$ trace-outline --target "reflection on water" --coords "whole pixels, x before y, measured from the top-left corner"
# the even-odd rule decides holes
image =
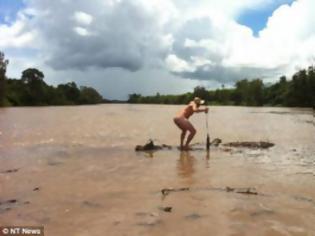
[[[186,151],[181,151],[177,167],[178,169],[178,174],[180,177],[184,177],[188,182],[192,182],[192,178],[195,171],[194,167],[195,159],[195,158],[190,152]]]
[[[275,147],[265,151],[258,150],[236,149],[231,152],[213,148],[208,153],[204,150],[181,152],[176,149],[146,153],[134,153],[135,144],[143,144],[151,137],[159,142],[174,146],[178,145],[179,130],[173,125],[172,118],[179,108],[174,106],[122,105],[102,105],[98,106],[26,108],[0,109],[0,225],[44,225],[47,235],[105,235],[160,235],[301,235],[315,235],[315,135],[315,126],[308,121],[313,119],[311,111],[307,110],[280,108],[210,107],[209,126],[211,137],[220,137],[224,142],[239,141],[269,141],[275,143]],[[206,135],[206,128],[203,114],[197,114],[191,119],[198,132],[193,142],[204,144]],[[238,188],[253,187],[261,194],[252,196],[223,191],[226,186]],[[190,187],[190,191],[174,192],[161,199],[161,189]],[[172,212],[164,212],[162,207],[172,207]]]

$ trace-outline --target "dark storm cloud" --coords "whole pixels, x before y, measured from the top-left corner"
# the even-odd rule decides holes
[[[172,73],[183,78],[201,80],[214,81],[220,83],[233,83],[239,80],[244,79],[254,79],[258,78],[262,79],[270,77],[270,76],[275,77],[280,77],[284,69],[283,67],[271,68],[270,69],[254,67],[225,67],[220,65],[216,66],[208,65],[197,67],[195,71],[191,72],[174,72]]]
[[[92,66],[103,68],[118,67],[133,71],[139,70],[148,60],[152,58],[159,59],[165,55],[167,49],[163,47],[161,40],[162,35],[158,20],[154,12],[150,11],[139,1],[126,0],[122,1],[108,1],[96,0],[92,3],[84,0],[72,1],[61,1],[33,0],[31,5],[40,13],[34,22],[34,26],[38,28],[39,34],[49,54],[46,56],[48,65],[58,70],[71,69],[85,69]],[[91,22],[78,21],[74,17],[76,12],[82,12],[90,16]]]

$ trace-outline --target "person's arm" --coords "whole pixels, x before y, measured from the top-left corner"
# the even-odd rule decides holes
[[[198,108],[196,104],[195,103],[191,104],[193,105],[193,111],[197,113],[203,112],[208,113],[208,108],[207,107],[205,108]]]

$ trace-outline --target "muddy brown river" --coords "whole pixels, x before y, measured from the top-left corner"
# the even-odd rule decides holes
[[[45,226],[45,235],[52,236],[115,236],[166,235],[170,236],[213,235],[247,236],[258,235],[315,235],[315,120],[310,109],[228,107],[211,107],[208,119],[211,139],[216,138],[222,139],[223,143],[241,141],[262,141],[274,143],[274,147],[265,150],[244,148],[212,148],[208,154],[204,149],[180,153],[176,148],[151,153],[135,152],[134,147],[138,144],[144,144],[150,137],[156,142],[175,146],[179,144],[179,131],[172,121],[173,117],[181,106],[141,105],[105,105],[94,106],[21,108],[0,108],[0,226]],[[202,113],[194,115],[191,119],[198,132],[192,143],[196,143],[201,147],[205,147],[206,135],[206,115]],[[226,191],[227,187],[234,188],[254,188],[258,194],[244,194],[233,191]],[[166,188],[188,188],[188,191],[176,191],[163,195],[161,190]]]

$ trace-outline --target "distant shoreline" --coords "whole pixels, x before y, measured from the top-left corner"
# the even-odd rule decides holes
[[[152,103],[130,103],[127,101],[118,101],[120,102],[106,101],[108,102],[104,102],[95,104],[76,104],[56,105],[34,105],[14,106],[4,106],[0,107],[0,109],[13,108],[35,108],[56,107],[79,107],[88,106],[107,105],[152,105],[156,106],[160,105],[171,106],[178,106],[182,105],[183,106],[187,104],[172,104]],[[251,106],[241,105],[221,104],[216,104],[206,103],[205,106],[218,107],[230,107],[259,108],[277,108],[298,109],[305,109],[310,110],[308,109],[313,109],[315,115],[315,111],[313,107],[299,107],[279,106],[272,106],[268,105],[260,106]]]
[[[288,107],[311,108],[315,108],[315,67],[310,67],[306,70],[301,70],[294,75],[290,81],[284,76],[280,77],[279,81],[273,84],[264,84],[260,78],[251,80],[245,79],[237,81],[234,88],[225,88],[224,84],[220,89],[213,90],[209,90],[204,87],[200,86],[195,87],[192,92],[175,95],[170,94],[164,95],[157,93],[148,97],[137,93],[129,94],[128,100],[108,99],[103,97],[95,88],[84,86],[77,86],[76,82],[71,82],[54,86],[48,85],[44,80],[44,73],[35,68],[30,68],[23,71],[21,79],[6,79],[4,70],[3,69],[0,77],[1,86],[0,106],[7,107],[50,106],[81,105],[110,104],[149,104],[182,105],[187,104],[197,96],[205,100],[207,105],[218,106],[274,107]]]

